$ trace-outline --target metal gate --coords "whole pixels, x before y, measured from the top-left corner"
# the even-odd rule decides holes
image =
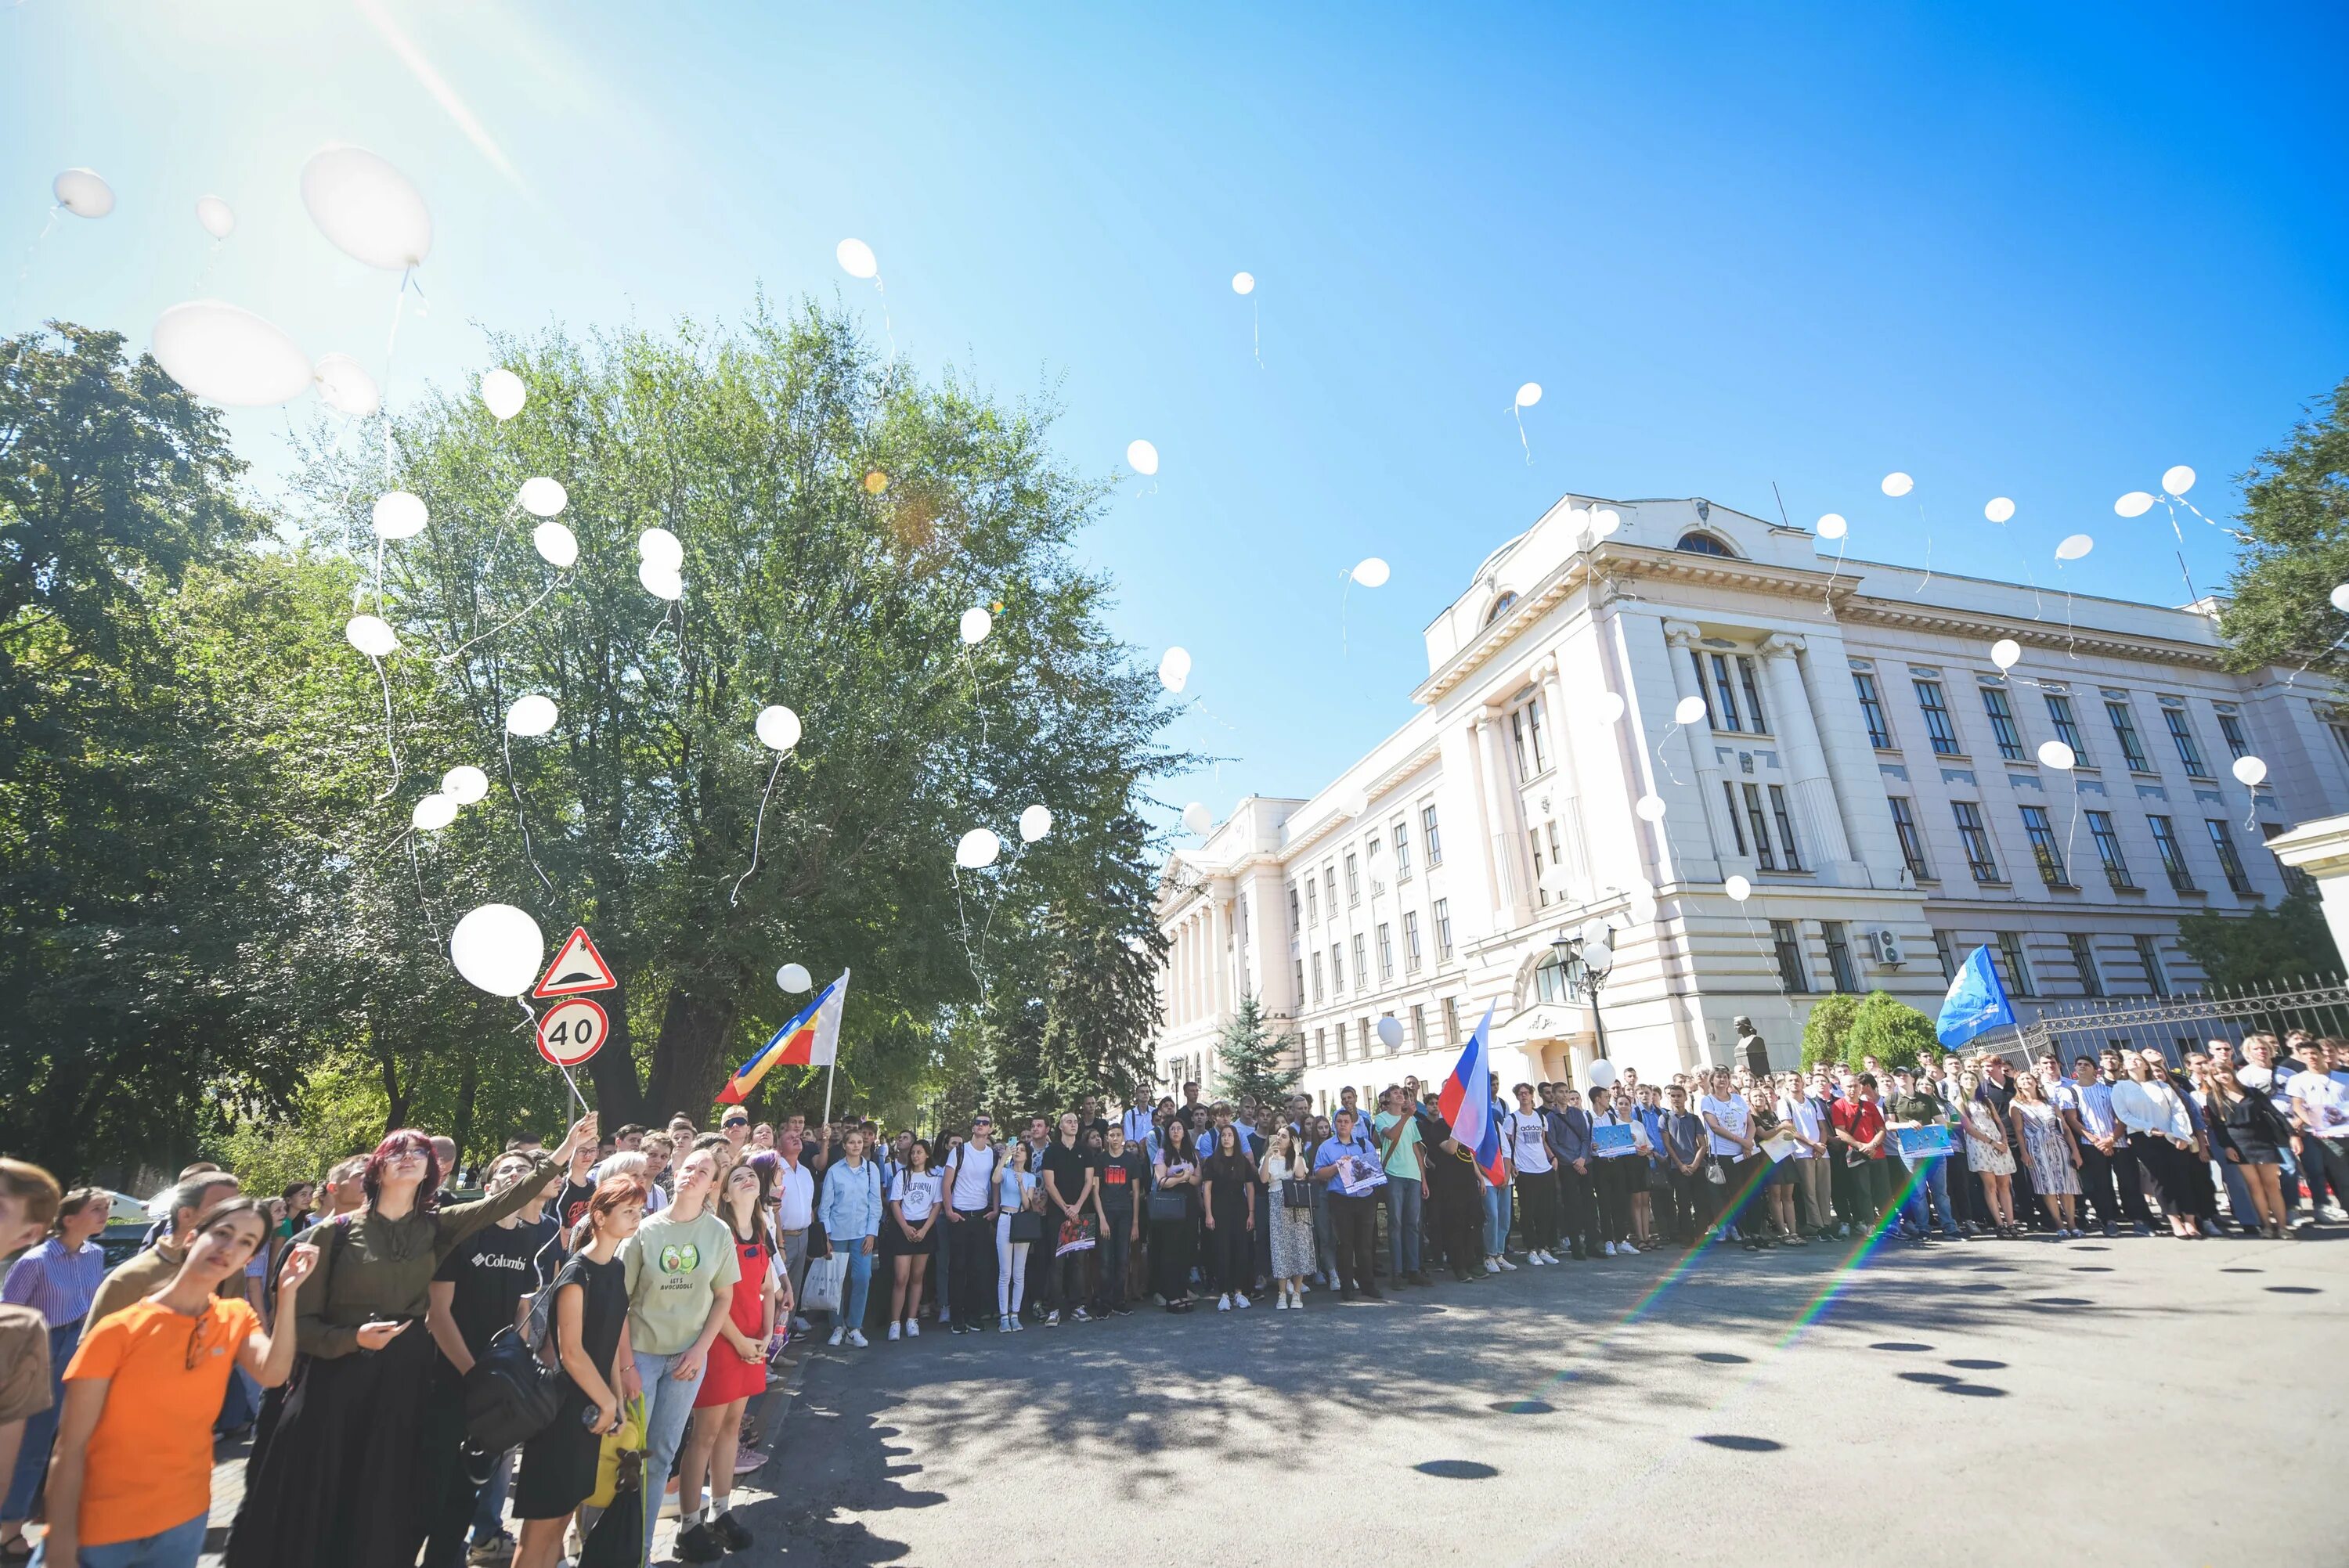
[[[2127,1051],[2155,1047],[2178,1067],[2188,1050],[2202,1049],[2213,1038],[2239,1044],[2247,1034],[2264,1032],[2282,1037],[2288,1030],[2304,1029],[2319,1036],[2349,1036],[2349,984],[2339,978],[2306,981],[2286,987],[2244,992],[2210,991],[2169,998],[2127,997],[2041,1005],[2039,1016],[2022,1026],[2019,1045],[2008,1048],[2034,1059],[2051,1048],[2067,1068],[2075,1057],[2113,1047]]]

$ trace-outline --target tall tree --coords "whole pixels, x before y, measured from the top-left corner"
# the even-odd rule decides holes
[[[2230,991],[2253,990],[2340,976],[2344,962],[2314,895],[2302,892],[2288,895],[2272,909],[2260,909],[2240,915],[2203,910],[2179,919],[2179,942],[2203,972],[2210,986]]]
[[[2229,583],[2230,599],[2220,619],[2230,663],[2240,669],[2308,665],[2335,676],[2349,676],[2349,618],[2330,601],[2335,589],[2349,580],[2349,379],[2344,379],[2300,422],[2285,443],[2263,454],[2243,478],[2244,503],[2239,520],[2246,536]]]
[[[1277,1103],[1292,1089],[1302,1076],[1297,1035],[1271,1035],[1266,1028],[1259,1002],[1253,992],[1243,993],[1230,1022],[1221,1031],[1216,1044],[1217,1062],[1216,1096],[1236,1104],[1247,1099],[1259,1104]]]

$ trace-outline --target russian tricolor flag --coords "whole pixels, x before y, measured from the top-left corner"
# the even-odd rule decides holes
[[[746,1100],[770,1069],[778,1064],[826,1065],[835,1061],[842,1009],[849,976],[845,970],[842,975],[827,985],[808,1007],[777,1031],[738,1068],[716,1098],[719,1104],[740,1104]]]
[[[1456,1140],[1474,1151],[1475,1163],[1492,1185],[1500,1186],[1506,1181],[1499,1130],[1492,1114],[1488,1035],[1494,1006],[1488,1003],[1487,1009],[1440,1091],[1439,1107]]]

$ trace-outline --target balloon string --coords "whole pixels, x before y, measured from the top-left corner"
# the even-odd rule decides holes
[[[511,731],[505,731],[502,737],[502,755],[503,758],[505,779],[516,807],[518,826],[523,841],[526,860],[547,892],[552,895],[555,892],[551,881],[536,861],[523,801],[513,775],[511,755]]]
[[[1682,779],[1662,751],[1665,744],[1684,727],[1676,717],[1670,728],[1655,742],[1654,754],[1659,764],[1665,771],[1668,778],[1676,787],[1682,786],[1685,781]]]
[[[381,392],[381,418],[383,426],[384,449],[383,463],[386,489],[390,487],[393,476],[393,436],[389,405],[397,344],[407,294],[413,268],[404,270],[395,294],[395,307],[387,341],[384,376]]]
[[[1520,437],[1521,449],[1524,452],[1526,463],[1529,466],[1531,461],[1529,446],[1522,422],[1520,405],[1514,401],[1510,408]]]
[[[1924,514],[1920,500],[1916,505],[1920,526],[1924,530],[1926,545],[1923,574],[1916,590],[1912,594],[1912,599],[1920,596],[1932,579],[1930,559],[1933,542],[1929,521]]]
[[[25,249],[12,291],[12,307],[16,299],[20,297],[35,256],[38,250],[57,226],[58,216],[63,209],[62,203],[54,203],[49,210],[45,225]]]
[[[2076,638],[2074,622],[2074,597],[2064,571],[2063,562],[2059,557],[2057,563],[2058,577],[2064,580],[2066,634],[2067,632],[2067,656],[2076,662]]]
[[[191,293],[199,296],[202,295],[210,279],[212,273],[225,242],[216,238],[207,252]]]
[[[897,356],[897,349],[894,338],[894,330],[886,300],[885,281],[876,270],[874,281],[876,292],[880,295],[884,309],[885,329],[890,346],[889,357],[893,365]]]
[[[1834,560],[1829,581],[1823,588],[1823,617],[1832,617],[1832,588],[1839,578],[1840,569],[1845,561],[1848,540],[1847,533],[1837,540],[1838,549]]]
[[[753,851],[750,865],[734,884],[730,899],[730,907],[738,907],[740,885],[755,872],[759,866],[762,841],[763,818],[787,753],[778,752],[761,799],[754,830]]]
[[[983,686],[977,673],[974,653],[970,645],[965,645],[961,650],[971,682],[973,709],[981,727],[983,753],[988,745],[988,734],[987,714],[983,701]]]
[[[959,880],[959,865],[949,870],[954,883],[962,943],[966,951],[967,961],[975,982],[979,988],[982,1009],[988,1006],[988,987],[971,944],[968,917]]]
[[[384,701],[386,748],[392,770],[390,780],[374,799],[378,803],[391,795],[397,789],[402,776],[401,759],[396,745],[393,707],[387,673],[379,657],[371,654],[367,655],[378,676]]]
[[[444,665],[451,664],[476,644],[496,635],[518,623],[570,581],[569,575],[558,573],[554,581],[535,598],[506,621],[471,638],[436,661]]]
[[[433,934],[436,945],[442,940],[438,923],[421,879],[420,865],[417,850],[417,836],[412,830],[408,835],[408,848],[420,907]]]

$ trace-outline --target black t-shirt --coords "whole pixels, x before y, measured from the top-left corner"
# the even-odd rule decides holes
[[[544,1230],[522,1224],[510,1228],[492,1225],[478,1232],[449,1255],[433,1277],[454,1286],[450,1314],[469,1350],[478,1359],[498,1330],[515,1324],[520,1297],[537,1289],[541,1282],[537,1257],[546,1239]]]
[[[550,1286],[553,1291],[575,1283],[583,1287],[581,1344],[592,1363],[607,1376],[629,1308],[623,1263],[616,1253],[608,1263],[595,1264],[583,1253],[568,1258]],[[551,1335],[559,1320],[559,1309],[550,1309],[548,1319]]]
[[[559,1219],[561,1228],[567,1232],[576,1225],[585,1215],[595,1191],[594,1181],[573,1181],[565,1180],[557,1201],[546,1212]]]
[[[1071,1147],[1056,1139],[1048,1146],[1043,1161],[1043,1173],[1050,1175],[1062,1202],[1074,1203],[1084,1187],[1087,1171],[1092,1169],[1099,1157],[1090,1153],[1081,1146]]]
[[[1105,1210],[1120,1212],[1129,1210],[1136,1201],[1136,1195],[1147,1187],[1149,1177],[1149,1166],[1144,1155],[1130,1147],[1120,1156],[1104,1155],[1100,1165],[1102,1202]]]

